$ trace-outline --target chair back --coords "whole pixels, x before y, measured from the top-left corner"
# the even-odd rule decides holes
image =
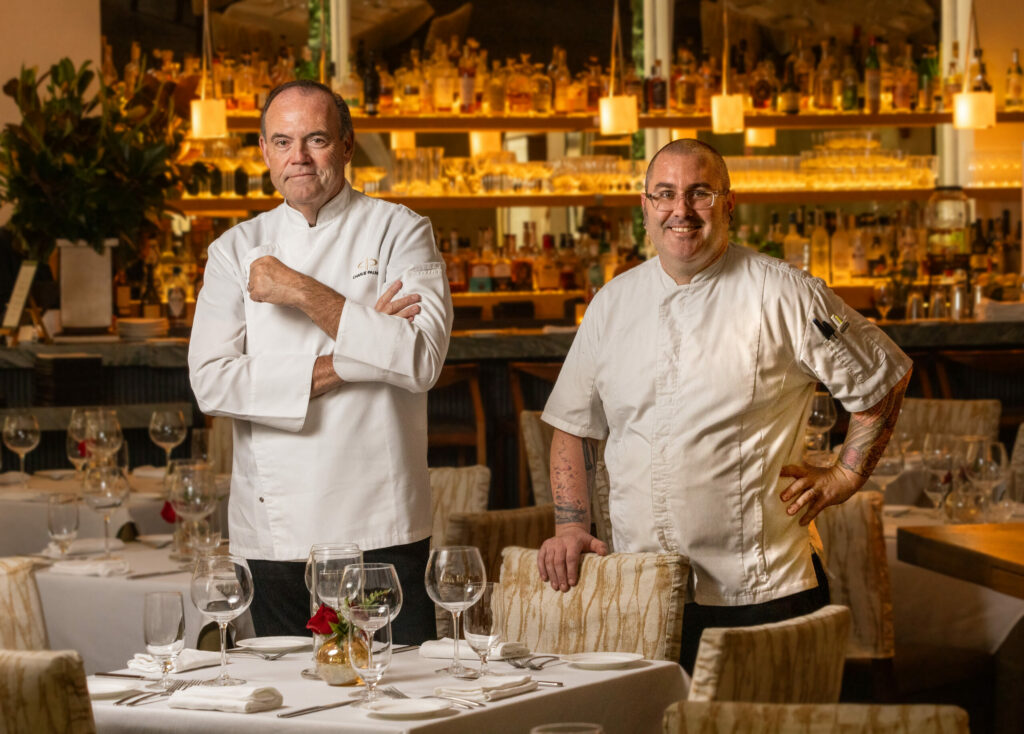
[[[896,432],[906,433],[913,437],[916,443],[922,444],[926,433],[938,431],[960,435],[979,435],[988,437],[993,440],[997,438],[1002,407],[999,400],[968,400],[924,399],[906,398],[895,428]]]
[[[829,605],[809,614],[780,622],[746,627],[705,629],[701,637],[688,698],[692,701],[740,701],[786,703],[836,703],[839,698],[851,612],[846,607]]]
[[[480,384],[480,366],[475,363],[445,364],[431,391],[431,398],[428,407],[428,448],[455,448],[459,450],[459,464],[463,465],[463,452],[472,449],[475,453],[475,464],[487,465],[486,432],[487,419],[485,415]],[[460,416],[467,396],[472,416]],[[447,390],[456,386],[467,390],[461,397],[458,390]]]
[[[81,656],[74,650],[50,651],[28,651],[0,650],[0,732],[31,732],[35,734],[94,734],[96,730]]]
[[[680,703],[680,718],[671,727],[667,725],[665,731],[683,734],[828,734],[839,731],[848,734],[969,734],[967,712],[957,706],[925,704],[878,705],[874,704],[790,704],[713,701],[685,701]]]
[[[523,410],[520,414],[521,433],[535,505],[549,504],[553,501],[550,483],[550,451],[554,428],[541,420],[541,411]]]
[[[848,607],[851,613],[851,627],[846,652],[846,658],[863,659],[893,658],[895,651],[891,586],[882,519],[883,499],[878,491],[860,491],[844,503],[826,508],[814,520],[823,545],[822,559],[828,579],[831,603]]]
[[[1024,475],[1024,423],[1021,423],[1018,428],[1014,444],[1011,455],[1010,464],[1012,469],[1022,475]],[[1024,481],[1024,476],[1020,476],[1019,481]]]
[[[450,516],[448,528],[445,534],[447,544],[476,546],[480,550],[487,572],[487,579],[493,581],[499,580],[502,561],[502,550],[510,545],[535,549],[540,547],[544,540],[553,536],[555,532],[554,511],[552,504],[508,510],[498,510],[473,513],[454,513]]]
[[[0,558],[0,649],[11,650],[45,650],[48,646],[45,624],[39,595],[33,572],[34,565],[32,559],[17,557]]]
[[[229,417],[216,416],[211,419],[210,430],[210,442],[209,449],[213,470],[219,474],[232,474],[233,448],[233,419]]]
[[[432,532],[431,547],[450,545],[445,536],[450,517],[453,513],[480,512],[486,510],[489,497],[491,472],[487,466],[476,465],[467,467],[432,467],[428,470],[431,490],[432,522]]]
[[[678,554],[660,553],[613,554],[604,557],[586,553],[581,560],[578,584],[568,592],[553,591],[550,584],[541,581],[537,567],[537,550],[512,547],[504,549],[500,580],[503,596],[505,639],[523,642],[531,649],[560,654],[600,651],[641,653],[647,659],[678,660],[683,609],[683,595],[689,568],[688,560]]]

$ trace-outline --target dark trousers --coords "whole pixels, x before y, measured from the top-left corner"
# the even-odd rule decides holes
[[[310,594],[305,585],[305,562],[249,560],[255,591],[250,611],[257,636],[309,635],[306,625],[310,615]],[[424,578],[429,552],[429,538],[414,543],[363,552],[364,563],[394,563],[402,589],[403,599],[401,611],[392,624],[392,635],[396,644],[417,644],[436,637],[434,606],[426,593]]]
[[[691,602],[684,605],[681,649],[679,663],[691,676],[703,629],[714,627],[744,627],[781,621],[813,612],[829,604],[829,586],[822,565],[816,554],[811,554],[818,587],[760,604],[733,606],[706,606]]]

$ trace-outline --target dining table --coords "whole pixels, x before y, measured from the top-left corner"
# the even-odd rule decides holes
[[[209,734],[276,732],[362,732],[462,734],[521,734],[542,723],[585,721],[599,723],[607,734],[660,734],[665,707],[686,697],[689,680],[676,662],[640,660],[610,669],[585,669],[561,660],[529,674],[535,679],[562,685],[541,685],[534,690],[469,709],[453,707],[411,718],[386,718],[351,705],[284,719],[277,715],[312,706],[347,701],[361,689],[350,687],[332,687],[319,680],[306,680],[299,674],[309,663],[309,651],[290,653],[274,661],[239,656],[231,658],[230,674],[256,686],[274,686],[283,696],[282,708],[250,714],[171,708],[165,698],[140,706],[116,706],[112,700],[92,701],[98,734],[144,734],[148,732],[199,731]],[[379,685],[392,687],[412,698],[431,696],[436,687],[470,683],[436,671],[446,661],[422,657],[416,649],[395,654]],[[494,673],[509,675],[524,673],[502,660],[490,663]],[[184,673],[180,678],[196,678],[197,674]],[[129,679],[105,679],[122,681],[128,686],[134,682]]]

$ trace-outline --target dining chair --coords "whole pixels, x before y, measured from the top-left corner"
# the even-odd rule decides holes
[[[1018,427],[1014,444],[1010,460],[1010,465],[1012,469],[1019,473],[1024,474],[1024,421]]]
[[[834,703],[839,701],[846,644],[850,626],[850,609],[837,605],[828,605],[815,612],[779,622],[746,627],[705,629],[701,637],[688,696],[689,701],[740,701],[786,703]]]
[[[926,433],[937,431],[960,435],[980,435],[989,437],[993,440],[997,439],[1002,408],[999,400],[963,400],[906,398],[895,427],[896,433],[906,433],[915,439],[916,443],[922,444]]]
[[[445,364],[437,381],[431,390],[427,432],[428,448],[453,448],[457,450],[459,465],[465,465],[465,454],[472,450],[475,454],[474,464],[487,465],[486,432],[486,420],[480,385],[480,366],[474,363]],[[467,394],[472,415],[460,415]],[[464,388],[466,395],[459,394]]]
[[[955,706],[924,704],[894,705],[846,704],[787,704],[720,701],[683,701],[679,708],[680,718],[664,731],[676,734],[829,734],[840,731],[846,734],[968,734],[968,716],[964,710]]]
[[[48,646],[46,630],[40,598],[34,575],[34,563],[30,558],[16,557],[0,558],[0,649],[11,650],[45,650]]]
[[[945,398],[971,398],[981,395],[999,394],[1003,396],[1003,401],[999,429],[1011,430],[1024,419],[1024,403],[1017,388],[1020,376],[1024,373],[1024,349],[1004,349],[979,350],[942,350],[937,353],[934,360],[941,396]]]
[[[553,428],[540,421],[540,412],[531,410],[528,416],[523,414],[530,405],[538,405],[547,399],[562,367],[562,362],[509,362],[508,367],[509,389],[513,413],[518,424],[517,442],[519,506],[529,505],[531,485],[533,492],[533,504],[541,505],[551,501],[551,495],[548,472],[549,463],[548,459]]]
[[[96,731],[82,659],[75,650],[48,651],[0,650],[0,732],[30,732],[34,734],[92,734]]]
[[[558,654],[605,651],[638,653],[649,659],[677,661],[679,656],[684,592],[690,563],[681,555],[670,553],[635,553],[600,556],[586,553],[581,560],[578,584],[567,592],[554,591],[549,583],[541,581],[537,567],[537,550],[518,547],[504,548],[499,582],[503,593],[505,639],[520,641],[531,649]]]
[[[546,538],[553,537],[555,531],[554,512],[552,503],[508,510],[495,510],[472,513],[451,513],[445,537],[448,544],[476,546],[480,550],[489,580],[499,579],[502,562],[502,552],[506,547],[515,546],[537,549]]]

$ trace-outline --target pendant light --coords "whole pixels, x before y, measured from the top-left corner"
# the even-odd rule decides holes
[[[218,138],[227,136],[226,107],[225,100],[217,99],[215,90],[212,98],[206,99],[207,75],[207,64],[211,49],[208,0],[204,0],[203,19],[203,35],[200,89],[200,98],[191,102],[191,119],[192,137],[197,139]]]
[[[636,97],[630,94],[615,95],[617,85],[622,92],[622,85],[618,78],[622,73],[624,62],[622,47],[622,37],[619,19],[619,2],[615,0],[614,9],[612,40],[611,66],[609,82],[609,96],[599,98],[599,112],[600,134],[605,135],[633,134],[639,129],[637,103]]]
[[[980,47],[980,38],[973,0],[972,0],[970,14],[965,56],[966,62],[962,91],[953,95],[953,127],[960,130],[989,128],[995,125],[996,119],[995,95],[993,91],[970,91],[969,69],[971,54],[970,45],[973,37],[976,47]]]
[[[728,54],[729,50],[728,35],[727,0],[720,0],[722,4],[723,30],[723,47],[722,60],[723,66],[721,94],[711,96],[711,115],[713,132],[717,134],[738,133],[744,131],[744,114],[743,105],[744,95],[740,94],[732,95],[727,94],[728,62]]]

